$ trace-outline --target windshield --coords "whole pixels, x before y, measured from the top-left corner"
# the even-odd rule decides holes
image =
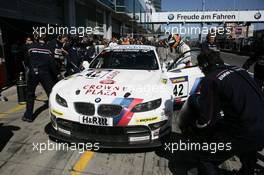
[[[129,69],[148,70],[155,70],[159,69],[159,68],[156,56],[153,50],[140,51],[136,50],[137,51],[104,51],[100,53],[92,63],[91,62],[90,68],[105,69]]]

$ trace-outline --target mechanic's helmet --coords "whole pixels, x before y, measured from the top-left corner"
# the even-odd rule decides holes
[[[198,62],[198,65],[204,74],[208,73],[215,68],[222,66],[224,66],[224,62],[220,57],[220,52],[218,51],[209,50],[205,50],[200,53],[197,58]]]
[[[172,34],[174,35],[169,35],[168,40],[168,45],[171,47],[176,48],[179,44],[181,40],[181,36],[178,34]]]

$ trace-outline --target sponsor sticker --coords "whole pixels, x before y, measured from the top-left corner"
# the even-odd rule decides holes
[[[100,117],[92,116],[80,116],[80,123],[85,124],[99,126],[113,126],[113,118]]]
[[[116,82],[114,80],[110,79],[105,79],[107,80],[102,80],[98,83],[105,84],[114,84]]]
[[[136,119],[136,124],[146,124],[158,121],[160,120],[160,118],[156,116],[152,117],[144,118],[140,118]]]
[[[143,141],[151,139],[150,138],[150,136],[143,136],[139,137],[129,137],[129,141],[132,142]]]
[[[166,84],[167,84],[167,79],[161,79],[161,83]]]
[[[183,76],[185,77],[180,77],[170,78],[171,82],[174,84],[182,82],[188,81],[188,76]]]
[[[120,92],[125,92],[127,91],[127,87],[115,85],[107,84],[100,84],[98,85],[86,85],[82,88],[85,90],[85,95],[95,95],[100,96],[98,95],[107,96],[117,96],[117,93]]]

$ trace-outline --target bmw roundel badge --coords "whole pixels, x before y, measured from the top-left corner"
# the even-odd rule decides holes
[[[80,94],[80,90],[79,89],[75,91],[75,94],[78,95]]]
[[[254,18],[258,20],[259,19],[261,18],[261,13],[259,12],[255,14],[254,17]]]
[[[174,18],[174,14],[169,14],[168,17],[169,20],[173,20]]]
[[[96,98],[95,101],[97,103],[101,102],[101,98]]]

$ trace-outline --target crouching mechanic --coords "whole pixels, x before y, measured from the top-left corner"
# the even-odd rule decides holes
[[[39,83],[42,85],[48,97],[53,87],[57,81],[60,75],[59,71],[57,70],[55,61],[52,55],[52,53],[45,41],[45,37],[43,34],[41,37],[37,36],[35,36],[36,42],[32,43],[29,48],[28,51],[25,62],[29,70],[28,74],[27,87],[27,97],[26,110],[22,119],[24,121],[31,122],[34,120],[33,115],[34,104],[35,96],[35,90]]]
[[[179,34],[173,34],[175,35],[170,35],[168,38],[168,45],[172,48],[176,49],[180,55],[184,54],[183,57],[180,58],[183,60],[178,60],[182,63],[185,64],[185,67],[189,67],[192,66],[191,62],[191,58],[190,47],[184,42]]]
[[[245,175],[253,175],[256,162],[256,152],[264,147],[264,105],[263,96],[260,89],[248,73],[243,69],[232,66],[226,66],[221,58],[219,52],[209,50],[201,53],[198,57],[198,64],[200,68],[205,75],[205,77],[201,84],[200,94],[190,96],[190,100],[192,104],[195,104],[200,115],[197,117],[195,125],[198,131],[206,131],[206,133],[200,138],[208,143],[231,143],[232,150],[218,151],[214,154],[203,151],[199,153],[199,165],[198,172],[202,175],[213,175],[218,174],[217,167],[226,160],[235,155],[239,157],[242,164],[242,167],[238,173]]]

